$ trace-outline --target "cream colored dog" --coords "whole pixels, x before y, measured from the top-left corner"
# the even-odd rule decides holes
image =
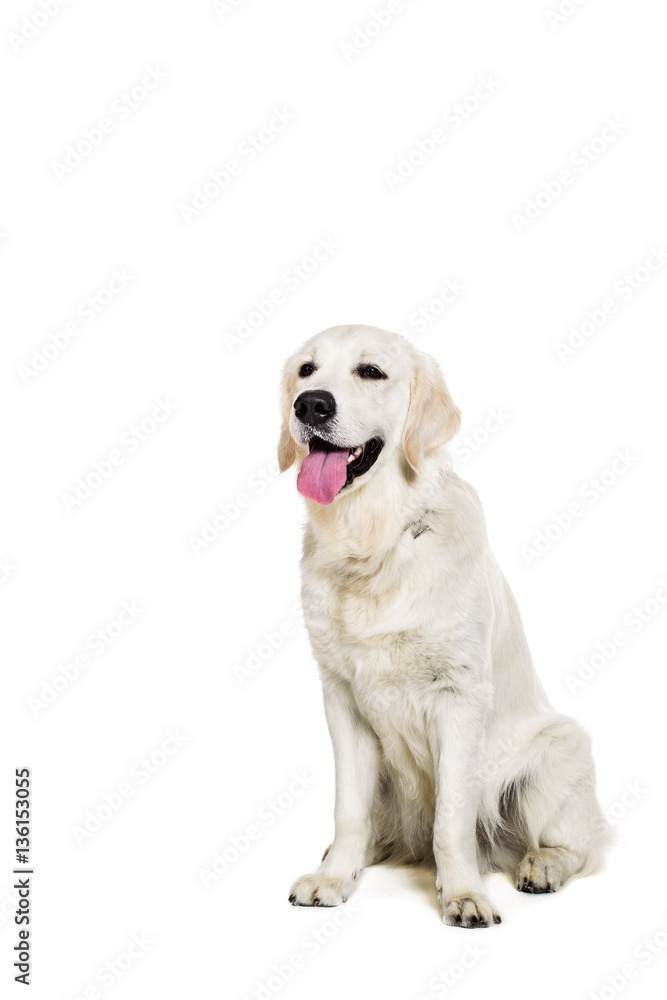
[[[433,862],[444,922],[479,928],[500,921],[486,894],[482,873],[493,869],[509,873],[520,891],[553,893],[571,876],[588,874],[598,866],[609,833],[596,800],[589,738],[574,720],[552,709],[534,670],[515,601],[488,546],[483,514],[476,492],[453,472],[445,445],[459,427],[460,418],[435,361],[400,336],[363,325],[331,328],[310,339],[286,364],[282,388],[283,426],[279,446],[280,469],[299,464],[298,489],[307,499],[308,518],[302,562],[302,602],[314,654],[319,664],[336,769],[335,837],[318,870],[298,879],[289,893],[292,904],[332,906],[348,898],[363,867],[388,859]]]

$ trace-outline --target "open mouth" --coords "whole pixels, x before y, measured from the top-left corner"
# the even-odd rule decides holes
[[[383,442],[377,437],[372,438],[364,444],[353,448],[345,448],[335,445],[315,436],[309,440],[310,453],[303,461],[297,480],[297,488],[302,495],[321,504],[330,504],[338,493],[371,468],[377,459],[383,447]]]

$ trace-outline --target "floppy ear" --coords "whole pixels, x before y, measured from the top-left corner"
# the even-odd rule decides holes
[[[425,455],[444,444],[458,431],[460,424],[460,412],[449,394],[441,372],[436,362],[427,356],[422,354],[418,359],[414,368],[411,386],[410,404],[403,437],[403,449],[408,462],[415,471],[419,471]]]
[[[281,400],[282,424],[278,447],[278,459],[280,472],[284,472],[291,467],[296,457],[296,444],[289,430],[289,423],[292,405],[293,381],[291,358],[286,364],[283,373],[281,384]]]

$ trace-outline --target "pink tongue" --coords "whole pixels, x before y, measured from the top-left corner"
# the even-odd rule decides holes
[[[347,480],[347,467],[348,451],[333,451],[313,450],[303,461],[297,480],[297,488],[303,496],[324,505],[330,504]]]

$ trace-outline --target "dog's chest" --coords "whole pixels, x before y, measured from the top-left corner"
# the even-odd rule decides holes
[[[303,595],[304,611],[314,653],[323,670],[343,678],[350,683],[359,707],[371,713],[378,703],[386,710],[388,701],[396,702],[404,696],[417,703],[443,689],[458,690],[468,677],[470,656],[460,615],[448,599],[442,572],[431,572],[422,559],[417,573],[411,559],[386,561],[374,574],[304,571]],[[438,615],[425,615],[425,608],[438,604]]]
[[[429,721],[440,699],[455,694],[471,697],[479,676],[475,666],[479,661],[478,640],[470,626],[470,595],[454,574],[439,549],[433,555],[422,547],[427,536],[408,539],[413,547],[398,553],[399,558],[384,560],[374,573],[363,574],[320,567],[315,559],[304,560],[303,601],[305,618],[316,658],[324,676],[335,676],[348,684],[358,712],[369,724],[382,745],[384,759],[403,798],[413,801],[430,801],[433,782],[432,748],[429,742]]]

